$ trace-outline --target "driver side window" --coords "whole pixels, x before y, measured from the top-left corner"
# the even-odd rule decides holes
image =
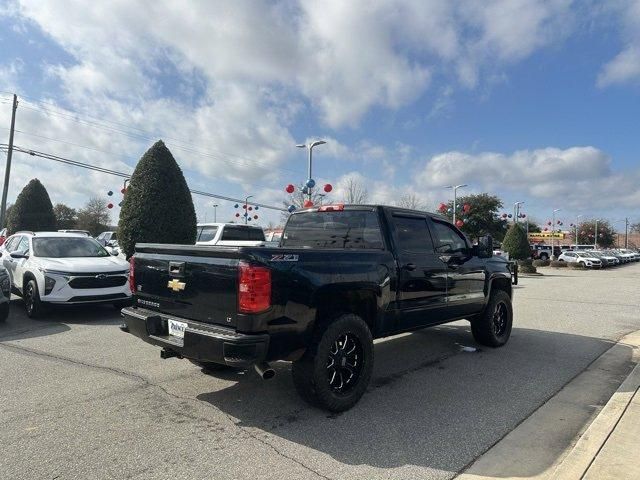
[[[434,231],[434,239],[436,250],[442,253],[454,253],[468,254],[468,246],[466,240],[451,224],[433,219]]]

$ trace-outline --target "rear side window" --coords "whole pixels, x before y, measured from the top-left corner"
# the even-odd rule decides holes
[[[200,229],[197,241],[203,242],[207,242],[212,241],[215,237],[218,230],[218,226],[205,226]]]
[[[433,253],[433,243],[427,225],[426,218],[398,216],[394,215],[393,220],[395,227],[397,241],[399,250],[410,253]]]
[[[14,236],[9,239],[5,245],[5,249],[10,253],[15,251],[22,237],[20,236]]]
[[[225,226],[223,231],[221,240],[226,241],[265,241],[265,238],[263,230],[259,228],[251,228],[235,226]]]
[[[291,215],[282,237],[281,246],[286,247],[339,248],[356,249],[383,249],[384,247],[377,215],[374,211],[347,210],[343,211],[311,212]]]

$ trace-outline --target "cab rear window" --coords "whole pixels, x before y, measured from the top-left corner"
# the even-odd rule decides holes
[[[384,248],[378,217],[374,211],[346,210],[344,211],[310,212],[291,215],[285,229],[280,246],[289,247],[336,248],[359,249],[380,249]]]
[[[265,241],[264,231],[260,228],[243,227],[229,226],[225,226],[223,231],[221,240],[225,241]]]

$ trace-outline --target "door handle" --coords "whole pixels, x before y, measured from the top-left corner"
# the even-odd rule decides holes
[[[416,269],[416,265],[412,263],[408,263],[404,265],[403,268],[404,269],[408,271],[413,271]]]

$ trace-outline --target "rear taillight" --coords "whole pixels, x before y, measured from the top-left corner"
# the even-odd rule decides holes
[[[130,267],[129,272],[129,284],[130,290],[132,294],[136,293],[135,276],[135,263],[133,255],[129,260]]]
[[[258,313],[267,310],[271,305],[271,272],[268,268],[256,266],[241,262],[238,267],[238,309],[240,313]]]

